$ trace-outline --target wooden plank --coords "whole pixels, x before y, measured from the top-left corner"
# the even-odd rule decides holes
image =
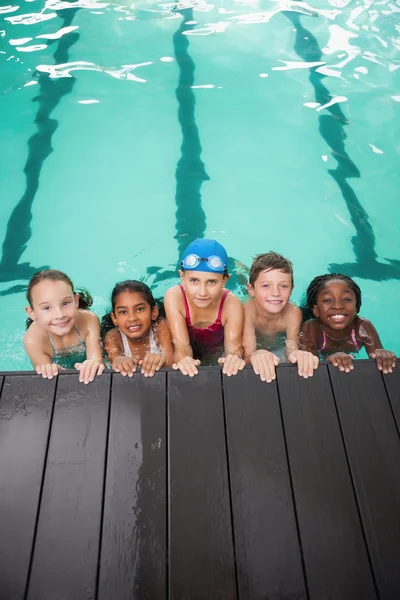
[[[111,413],[101,556],[101,565],[98,596],[100,600],[118,599],[163,600],[166,596],[166,527],[167,523],[166,488],[166,372],[147,379],[139,375],[130,378],[113,375]]]
[[[383,376],[384,383],[388,394],[393,412],[397,425],[398,431],[400,431],[400,360],[398,360],[397,365],[395,369],[392,374],[384,375]]]
[[[169,483],[170,487],[169,524],[169,600],[235,600],[236,593],[234,561],[223,408],[220,370],[201,370],[195,378],[185,377],[179,373],[168,373],[168,418],[170,451],[169,458]]]
[[[0,595],[3,600],[18,600],[24,597],[28,573],[44,468],[51,416],[56,382],[45,380],[35,374],[28,376],[6,376],[0,402],[0,483]]]
[[[29,600],[52,600],[64,598],[71,600],[91,600],[95,595],[101,517],[111,375],[104,374],[89,385],[79,383],[77,375],[59,375],[52,429],[36,538],[28,596]]]
[[[321,365],[311,379],[305,380],[298,376],[296,367],[283,367],[278,370],[278,386],[280,397],[291,472],[310,600],[319,600],[325,598],[340,600],[353,598],[376,599],[376,594],[342,439],[326,365]]]
[[[400,552],[400,440],[382,378],[374,363],[358,363],[351,374],[343,373],[331,366],[330,372],[349,461],[373,568],[381,600],[397,600],[400,596],[400,572],[399,568]]]
[[[234,377],[224,377],[223,381],[229,456],[229,464],[239,592],[240,600],[248,600],[268,598],[295,598],[299,600],[307,597],[306,593],[290,483],[277,388],[276,383],[266,384],[248,368]]]

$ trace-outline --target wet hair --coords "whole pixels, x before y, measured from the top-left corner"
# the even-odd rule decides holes
[[[306,319],[313,318],[313,308],[317,303],[318,295],[328,282],[337,280],[342,281],[347,284],[355,296],[356,302],[356,311],[359,312],[362,303],[360,287],[354,282],[354,280],[347,276],[342,274],[333,273],[329,273],[314,278],[308,286],[306,294],[306,306],[302,306],[303,316]]]
[[[120,294],[125,292],[136,293],[140,293],[147,304],[149,304],[151,309],[157,306],[159,309],[159,316],[165,317],[164,303],[158,299],[155,299],[149,287],[144,282],[136,280],[127,280],[117,283],[113,288],[111,296],[111,311],[102,317],[101,326],[101,336],[103,339],[108,331],[115,327],[110,315],[112,311],[114,314],[117,298]]]
[[[291,275],[293,285],[294,285],[293,270],[293,266],[290,260],[275,252],[271,251],[267,253],[257,255],[254,259],[250,269],[249,282],[253,287],[259,275],[262,271],[279,270],[286,274]]]
[[[79,300],[78,309],[88,309],[93,304],[93,300],[89,292],[84,288],[75,288],[71,279],[63,272],[51,269],[47,269],[38,272],[34,275],[29,282],[26,294],[27,299],[32,309],[32,291],[35,286],[41,282],[46,280],[56,282],[60,281],[65,283],[71,287],[73,294],[78,293],[79,295]],[[26,321],[26,329],[33,323],[32,319],[28,318]]]

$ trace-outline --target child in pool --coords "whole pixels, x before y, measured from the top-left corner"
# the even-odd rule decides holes
[[[75,367],[80,371],[79,380],[86,384],[94,380],[95,376],[101,374],[105,367],[102,357],[102,352],[100,342],[100,325],[97,316],[87,309],[92,303],[92,298],[83,290],[79,294],[75,292],[72,281],[65,273],[55,270],[44,270],[35,274],[30,281],[27,290],[27,299],[30,305],[25,309],[31,321],[28,329],[24,337],[24,346],[35,370],[44,378],[52,379],[62,369],[71,369]]]
[[[327,274],[314,278],[307,290],[307,306],[316,318],[305,323],[303,327],[302,346],[317,356],[325,358],[342,371],[349,373],[353,368],[353,358],[352,353],[358,353],[364,346],[370,358],[376,359],[378,368],[385,373],[391,373],[396,363],[396,357],[394,353],[383,349],[378,333],[371,322],[358,315],[361,304],[361,291],[359,287],[350,277],[339,274]]]
[[[111,317],[114,327],[105,336],[105,348],[112,368],[124,376],[132,377],[139,364],[145,377],[153,376],[163,365],[172,366],[173,346],[167,321],[159,317],[159,310],[149,287],[141,281],[128,280],[117,284],[113,289],[111,298],[112,308]]]
[[[165,295],[165,308],[172,335],[174,346],[174,368],[191,377],[198,373],[197,367],[201,360],[223,364],[223,372],[229,376],[235,374],[245,366],[242,354],[243,309],[240,300],[232,293],[224,289],[229,277],[228,270],[228,258],[225,248],[215,240],[207,239],[197,239],[185,249],[182,257],[180,274],[181,284],[170,288]]]
[[[244,309],[245,319],[243,341],[246,361],[252,364],[254,371],[264,381],[270,382],[276,377],[275,368],[282,360],[298,364],[298,373],[305,378],[312,376],[314,371],[318,366],[318,360],[310,352],[299,350],[299,337],[302,317],[301,310],[289,301],[294,286],[292,263],[282,256],[274,252],[259,255],[255,258],[251,267],[248,287],[248,291],[252,299],[246,303]]]

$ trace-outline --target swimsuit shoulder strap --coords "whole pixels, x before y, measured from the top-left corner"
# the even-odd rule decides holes
[[[190,327],[191,323],[190,312],[189,306],[186,295],[185,291],[182,285],[179,285],[180,288],[182,292],[185,306],[186,318],[187,323]]]
[[[125,357],[130,358],[132,357],[131,349],[130,349],[128,341],[126,336],[125,333],[120,330],[119,330],[123,344]]]
[[[221,323],[221,318],[224,304],[227,296],[230,292],[229,290],[225,290],[223,294],[221,299],[218,313],[216,321],[217,325]]]
[[[154,354],[158,354],[161,352],[160,351],[155,338],[154,332],[152,327],[150,327],[149,335],[149,339],[150,353]]]
[[[84,343],[84,342],[81,336],[77,325],[75,325],[77,336],[80,342]]]
[[[55,353],[57,353],[58,352],[56,348],[53,340],[51,336],[50,335],[49,333],[48,336],[52,347]]]
[[[325,330],[324,329],[322,325],[321,325],[323,336],[323,341],[322,345],[320,349],[320,351],[323,351],[325,349],[327,341],[326,336]]]
[[[351,337],[355,348],[357,352],[360,350],[359,344],[358,344],[355,332],[355,329],[354,326],[351,332]]]

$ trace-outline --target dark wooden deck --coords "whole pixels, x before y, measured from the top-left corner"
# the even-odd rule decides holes
[[[280,600],[373,600],[399,600],[400,592],[400,364],[392,376],[382,376],[372,362],[360,361],[349,376],[323,364],[311,380],[301,380],[292,366],[278,367],[278,383],[262,384],[248,368],[235,378],[223,378],[219,369],[205,368],[192,381],[172,371],[161,372],[150,380],[138,375],[129,380],[108,372],[88,387],[78,383],[76,375],[64,374],[49,382],[31,374],[0,374],[0,600]]]

